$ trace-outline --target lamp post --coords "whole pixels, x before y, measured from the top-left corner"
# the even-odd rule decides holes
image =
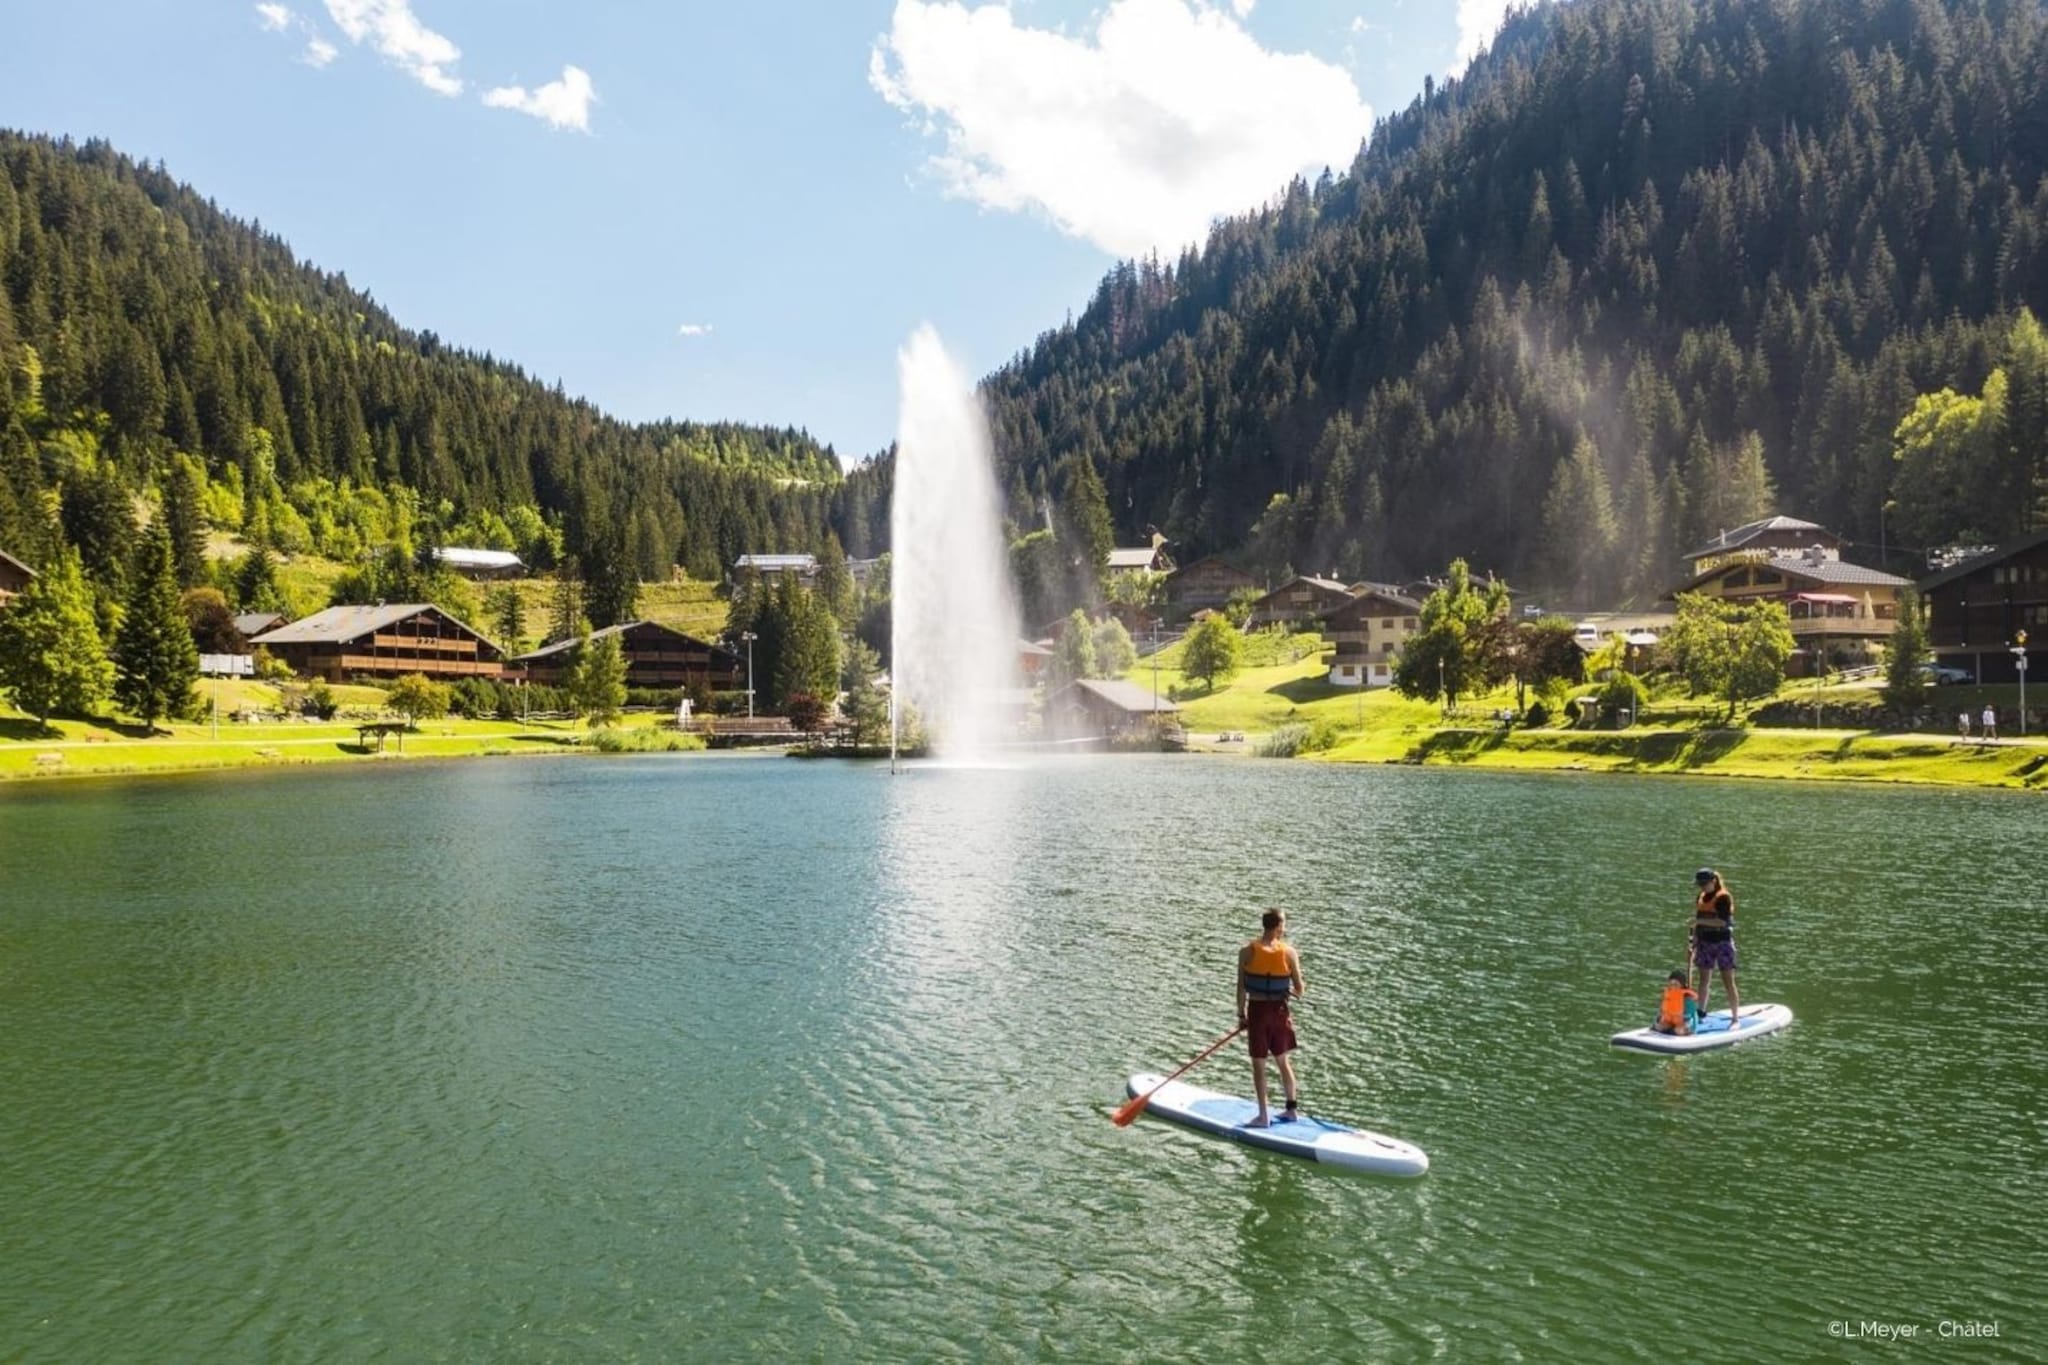
[[[753,644],[757,637],[753,631],[744,631],[740,638],[747,645],[748,675],[747,695],[748,715],[749,719],[754,718],[754,705]]]
[[[1440,654],[1439,661],[1439,682],[1440,704],[1444,716],[1448,717],[1450,713],[1450,705],[1449,698],[1445,683],[1445,661]]]
[[[2016,643],[2012,651],[2016,657],[2016,667],[2019,683],[2019,711],[2020,734],[2023,739],[2027,734],[2027,715],[2025,697],[2026,677],[2028,660],[2026,651],[2027,635],[2026,630],[2018,630],[2014,636]]]

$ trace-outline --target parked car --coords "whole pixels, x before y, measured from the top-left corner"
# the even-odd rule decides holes
[[[1951,666],[1929,663],[1921,665],[1919,671],[1922,677],[1938,685],[1952,685],[1967,684],[1974,681],[1973,675],[1967,670]]]

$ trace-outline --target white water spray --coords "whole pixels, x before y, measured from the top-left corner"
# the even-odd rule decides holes
[[[950,759],[976,761],[1007,736],[1003,695],[1017,686],[1017,610],[1009,576],[987,419],[973,384],[944,349],[935,331],[927,324],[916,331],[898,355],[901,392],[891,523],[892,679],[896,697],[915,705],[936,749]]]

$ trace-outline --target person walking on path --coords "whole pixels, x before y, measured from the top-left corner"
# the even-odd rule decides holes
[[[1967,706],[1959,712],[1958,719],[1959,736],[1966,740],[1971,737],[1971,718]]]
[[[1291,1021],[1288,1000],[1301,997],[1305,988],[1298,952],[1285,941],[1285,915],[1279,909],[1269,909],[1262,916],[1262,935],[1241,947],[1238,963],[1236,1006],[1239,1025],[1247,1030],[1258,1114],[1247,1126],[1261,1128],[1272,1126],[1268,1097],[1267,1058],[1274,1058],[1280,1072],[1285,1103],[1283,1122],[1299,1118],[1299,1095],[1291,1055],[1298,1045]]]
[[[1731,894],[1715,870],[1704,868],[1697,871],[1695,880],[1698,891],[1691,928],[1694,987],[1702,1017],[1709,1009],[1710,971],[1717,970],[1729,1000],[1730,1028],[1734,1028],[1739,1017],[1739,999],[1735,979],[1737,959],[1733,935],[1734,904]]]
[[[1980,719],[1982,737],[1993,741],[1997,740],[1997,720],[1995,708],[1988,702],[1984,708]]]

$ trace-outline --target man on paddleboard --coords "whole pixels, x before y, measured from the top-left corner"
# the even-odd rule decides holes
[[[1237,978],[1236,1005],[1239,1025],[1247,1030],[1258,1114],[1248,1127],[1269,1127],[1272,1122],[1269,1109],[1266,1063],[1269,1056],[1276,1060],[1281,1076],[1285,1101],[1284,1122],[1299,1118],[1298,1088],[1290,1057],[1298,1042],[1292,1028],[1288,1000],[1303,995],[1304,983],[1297,951],[1285,942],[1285,915],[1278,909],[1268,909],[1262,917],[1263,934],[1240,949]]]
[[[1696,873],[1697,898],[1691,928],[1695,991],[1702,1016],[1707,1011],[1710,992],[1710,972],[1717,969],[1729,1000],[1730,1028],[1734,1027],[1739,1016],[1739,1000],[1735,978],[1737,960],[1733,936],[1733,898],[1716,871],[1703,868]]]

